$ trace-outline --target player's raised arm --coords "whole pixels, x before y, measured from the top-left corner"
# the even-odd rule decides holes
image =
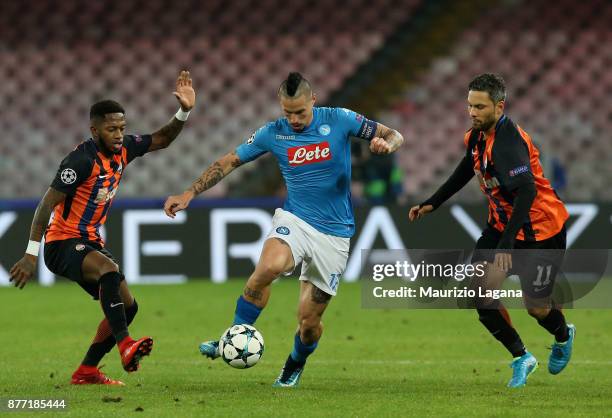
[[[180,74],[176,82],[176,89],[174,95],[180,103],[180,108],[170,122],[152,134],[152,139],[150,147],[148,151],[154,151],[168,147],[180,133],[188,117],[189,113],[194,106],[195,102],[195,92],[192,86],[192,80],[189,71],[183,70]]]
[[[223,156],[208,167],[192,184],[190,188],[180,195],[176,195],[168,197],[164,205],[164,211],[169,217],[174,218],[177,212],[186,209],[193,198],[203,192],[211,188],[215,185],[236,168],[242,164],[242,163],[235,150]]]
[[[56,206],[65,200],[66,194],[50,187],[45,194],[43,198],[39,203],[36,209],[30,231],[29,242],[25,254],[10,270],[10,281],[14,282],[14,285],[22,289],[31,278],[36,270],[37,260],[41,241],[48,224],[50,216]]]
[[[375,154],[389,154],[395,152],[403,144],[404,138],[399,132],[380,123],[377,123],[376,133],[370,142],[370,151]]]

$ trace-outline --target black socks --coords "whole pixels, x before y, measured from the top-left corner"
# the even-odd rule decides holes
[[[526,352],[524,345],[520,337],[516,331],[502,314],[500,303],[496,303],[484,308],[478,308],[479,320],[497,340],[501,342],[507,350],[511,353],[513,357],[519,357],[525,354]]]
[[[108,320],[105,319],[99,324],[98,331],[82,362],[83,365],[92,366],[97,366],[103,357],[109,352],[110,352],[116,343],[115,339],[108,324]],[[138,310],[138,305],[135,299],[133,304],[125,310],[127,325],[131,324]]]
[[[554,335],[557,342],[564,342],[568,340],[569,336],[568,330],[564,315],[560,310],[556,309],[551,309],[548,315],[543,319],[538,319],[538,324]]]
[[[283,368],[282,374],[281,379],[280,377],[281,382],[286,382],[289,378],[294,372],[296,370],[305,366],[305,361],[303,362],[298,362],[294,360],[293,359],[291,355],[289,355]]]
[[[119,289],[122,276],[119,272],[110,272],[101,276],[99,280],[100,297],[100,301],[104,313],[107,319],[116,342],[118,343],[128,336],[126,314],[124,304],[121,299]]]

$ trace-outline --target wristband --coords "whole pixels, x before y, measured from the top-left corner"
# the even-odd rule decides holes
[[[26,250],[26,254],[27,254],[38,257],[41,243],[30,239]]]
[[[175,117],[176,119],[184,122],[187,120],[190,113],[190,111],[184,112],[186,111],[183,111],[181,106],[175,115]]]

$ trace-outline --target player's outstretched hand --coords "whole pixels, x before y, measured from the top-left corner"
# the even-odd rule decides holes
[[[374,137],[370,142],[370,151],[375,154],[388,154],[392,152],[392,150],[391,146],[384,138],[378,137]]]
[[[167,216],[175,219],[176,213],[187,208],[190,202],[194,196],[191,191],[187,191],[180,195],[176,195],[168,197],[164,205],[164,210]]]
[[[494,265],[500,270],[505,273],[506,273],[512,269],[512,260],[511,253],[506,253],[500,252],[495,254]]]
[[[414,221],[421,218],[427,214],[433,211],[433,206],[431,205],[427,205],[419,206],[421,205],[416,205],[411,208],[409,214],[409,219],[410,221]]]
[[[182,110],[186,112],[191,110],[195,104],[195,92],[192,86],[192,80],[189,71],[183,70],[178,77],[176,83],[176,89],[174,95],[180,103]]]
[[[33,277],[36,267],[37,257],[33,256],[29,254],[25,254],[23,258],[16,263],[10,270],[10,281],[14,283],[15,287],[23,288],[29,280]]]

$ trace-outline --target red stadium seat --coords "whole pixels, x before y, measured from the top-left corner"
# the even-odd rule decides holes
[[[428,197],[431,188],[421,188],[425,183],[441,184],[454,168],[464,149],[462,142],[463,133],[469,126],[464,99],[468,82],[476,74],[492,71],[501,73],[506,79],[509,87],[508,113],[537,140],[555,144],[552,150],[574,178],[564,196],[570,199],[604,197],[596,193],[603,188],[587,180],[593,171],[604,172],[609,159],[595,157],[599,155],[611,155],[608,137],[612,129],[612,118],[607,103],[612,92],[612,73],[606,70],[612,63],[612,33],[609,28],[612,5],[606,2],[577,2],[561,0],[552,8],[545,0],[532,0],[527,8],[513,3],[493,8],[472,27],[463,32],[448,55],[433,62],[431,67],[405,92],[404,98],[389,109],[405,120],[401,131],[415,136],[418,140],[404,148],[406,153],[419,153],[419,158],[399,158],[403,171],[414,173],[435,173],[434,178],[417,181],[407,174],[404,186],[407,193],[420,199]],[[422,145],[429,147],[429,152],[420,155]],[[590,170],[573,169],[574,164]],[[612,177],[607,177],[606,183],[612,182]]]

